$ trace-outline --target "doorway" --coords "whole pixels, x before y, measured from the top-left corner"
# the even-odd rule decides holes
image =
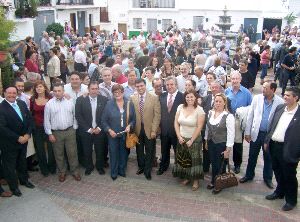
[[[250,42],[254,43],[259,37],[257,31],[258,18],[244,18],[244,32],[246,32],[250,40]],[[251,32],[250,30],[250,26],[251,24],[253,28]],[[252,32],[253,30],[253,34]]]
[[[76,24],[76,13],[70,13],[70,20],[71,26],[75,33],[77,31]]]
[[[264,18],[263,23],[263,30],[266,30],[264,29],[268,30],[269,33],[272,33],[272,29],[277,25],[278,29],[281,30],[282,23],[282,19],[265,18]],[[263,35],[263,39],[265,39],[264,33],[262,33]]]
[[[119,31],[123,32],[126,37],[127,35],[127,24],[125,23],[118,23],[118,31]]]

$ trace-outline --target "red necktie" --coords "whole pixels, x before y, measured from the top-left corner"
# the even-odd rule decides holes
[[[170,93],[169,100],[167,105],[169,114],[171,110],[173,105],[173,97],[172,99],[173,95],[171,94]]]

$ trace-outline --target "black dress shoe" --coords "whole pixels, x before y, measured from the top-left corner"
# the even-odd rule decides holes
[[[288,203],[285,203],[285,204],[282,208],[283,211],[288,211],[292,210],[295,206],[296,205],[292,205]]]
[[[126,176],[126,174],[124,174],[118,173],[118,175],[125,178]]]
[[[221,189],[219,190],[213,189],[212,192],[212,194],[217,194],[221,192],[222,190]]]
[[[144,169],[138,169],[136,173],[137,175],[141,175],[140,174],[144,173]]]
[[[162,175],[164,172],[164,170],[160,169],[155,173],[158,175]]]
[[[28,167],[28,169],[27,170],[32,172],[36,172],[40,170],[36,167]]]
[[[104,175],[105,173],[105,172],[103,168],[99,169],[98,171],[100,175]]]
[[[118,177],[115,177],[111,176],[111,177],[114,182],[117,178]]]
[[[282,195],[280,195],[274,192],[274,193],[271,194],[266,196],[265,198],[268,200],[269,200],[283,199],[284,196]]]
[[[245,183],[249,181],[251,181],[253,180],[245,176],[238,181],[241,183]]]
[[[208,184],[207,186],[207,190],[208,189],[210,190],[214,188],[214,185],[212,184]]]
[[[90,175],[92,173],[93,169],[86,169],[85,171],[85,175]]]
[[[19,182],[21,183],[20,184],[26,187],[32,189],[36,187],[30,182],[28,181],[24,183]]]
[[[152,179],[151,174],[145,174],[145,176],[147,180],[151,180]]]
[[[274,185],[273,185],[272,181],[266,180],[264,180],[264,182],[268,188],[273,189],[274,189]]]
[[[236,166],[234,169],[234,173],[237,174],[241,173],[240,172],[240,166]]]
[[[21,192],[18,188],[12,191],[13,196],[14,195],[19,197],[23,195],[22,194]]]

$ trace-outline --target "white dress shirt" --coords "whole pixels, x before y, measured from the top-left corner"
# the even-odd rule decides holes
[[[226,143],[226,147],[233,147],[234,143],[235,131],[235,121],[234,116],[226,111],[223,111],[220,115],[215,118],[214,119],[215,111],[213,110],[211,110],[211,115],[209,120],[208,120],[211,125],[215,125],[219,124],[221,120],[225,114],[229,114],[228,115],[226,119],[227,137]],[[208,134],[208,128],[206,125],[205,136],[205,140],[207,140]]]
[[[64,89],[65,93],[69,95],[71,98],[74,104],[76,104],[76,102],[77,98],[81,96],[86,93],[88,93],[88,86],[83,84],[81,84],[80,89],[78,92],[74,91],[71,85],[71,83],[67,83],[69,84],[64,85]]]
[[[76,63],[80,63],[84,65],[85,66],[87,65],[86,58],[86,56],[83,51],[79,50],[77,50],[74,55],[74,60]]]
[[[74,129],[77,129],[77,122],[75,118],[75,106],[72,100],[68,100],[64,98],[60,100],[54,97],[53,98],[49,100],[46,104],[44,114],[44,126],[45,132],[48,136],[52,134],[52,130],[64,130],[68,128],[73,126]]]
[[[289,111],[288,111],[286,106],[285,109],[280,118],[278,122],[274,132],[271,138],[273,141],[280,142],[284,142],[284,139],[286,131],[296,112],[298,108],[298,104],[293,110]]]

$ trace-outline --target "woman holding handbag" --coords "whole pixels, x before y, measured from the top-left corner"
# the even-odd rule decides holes
[[[126,178],[126,171],[128,156],[128,151],[126,148],[126,133],[131,132],[129,131],[135,127],[135,113],[134,109],[133,104],[128,102],[124,97],[124,89],[121,84],[117,84],[112,87],[113,99],[107,102],[102,118],[102,122],[104,131],[108,133],[108,138],[109,150],[111,173],[111,177],[114,181],[119,175]],[[126,107],[129,106],[129,109]],[[127,117],[128,112],[128,119]]]
[[[179,142],[176,149],[176,160],[175,165],[173,169],[173,176],[183,179],[182,185],[186,185],[192,181],[193,181],[192,191],[196,191],[199,187],[199,179],[203,179],[202,154],[202,150],[200,149],[202,141],[200,134],[204,123],[205,118],[205,114],[202,107],[198,106],[198,100],[197,102],[198,95],[195,90],[191,90],[184,93],[184,104],[178,106],[177,111],[175,118],[174,125],[177,137]]]
[[[225,172],[225,166],[223,166],[223,169],[220,169],[222,164],[222,156],[224,156],[224,159],[228,159],[230,151],[234,144],[235,126],[234,116],[229,113],[227,106],[227,99],[225,95],[221,93],[215,95],[214,101],[214,105],[213,109],[209,111],[205,134],[205,138],[207,145],[208,150],[210,159],[212,164],[212,172],[211,183],[207,185],[207,189],[213,189],[213,194],[219,193],[221,190],[214,189],[215,181],[215,177],[221,172],[219,171]]]

